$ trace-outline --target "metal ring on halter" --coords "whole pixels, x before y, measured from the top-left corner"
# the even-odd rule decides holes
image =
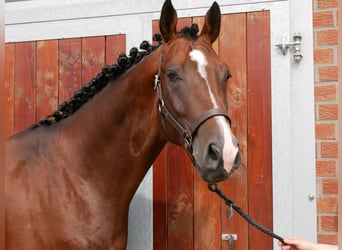
[[[166,106],[165,105],[164,100],[158,100],[158,108],[160,113],[162,113],[162,108]]]

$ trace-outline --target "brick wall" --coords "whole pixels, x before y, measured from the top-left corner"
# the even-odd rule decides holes
[[[338,179],[337,175],[338,163],[338,114],[338,51],[338,0],[313,0],[314,51],[315,81],[316,143],[316,160],[317,182],[317,219],[318,225],[317,232],[318,242],[324,243],[337,244],[338,219],[337,214],[337,209]]]

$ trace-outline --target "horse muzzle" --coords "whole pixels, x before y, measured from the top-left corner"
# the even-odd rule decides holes
[[[227,157],[224,157],[223,152],[225,152],[221,148],[212,142],[207,148],[207,150],[203,157],[198,156],[198,154],[194,153],[192,158],[195,165],[202,179],[207,182],[211,184],[217,183],[225,180],[230,177],[235,170],[240,166],[241,162],[241,157],[240,153],[239,148],[236,148],[236,152],[235,152],[233,160],[226,162]]]

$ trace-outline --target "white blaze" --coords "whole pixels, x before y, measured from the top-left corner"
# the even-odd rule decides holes
[[[218,108],[218,106],[215,99],[211,89],[207,78],[207,74],[206,67],[208,64],[207,60],[205,56],[200,50],[194,49],[189,53],[191,61],[197,62],[197,68],[198,72],[205,81],[209,92],[209,95],[211,99],[214,106],[214,108]]]
[[[194,49],[189,53],[191,60],[197,62],[197,67],[198,71],[202,78],[204,78],[207,82],[207,76],[206,67],[208,63],[204,54],[199,50]]]
[[[218,120],[219,126],[222,131],[224,135],[223,159],[225,170],[229,173],[231,170],[235,160],[237,154],[239,149],[238,147],[234,145],[233,139],[233,135],[231,131],[230,126],[226,118],[222,116],[218,116],[214,118]]]
[[[238,151],[238,147],[235,146],[233,142],[233,135],[230,128],[229,124],[226,118],[221,116],[214,117],[217,121],[222,134],[224,135],[224,144],[223,153],[224,167],[228,173],[230,171],[234,162],[236,155]],[[205,81],[206,85],[208,89],[209,95],[213,104],[214,108],[218,108],[218,106],[211,89],[207,78],[207,74],[206,67],[208,64],[207,60],[204,54],[199,50],[193,49],[189,54],[191,60],[197,63],[197,70],[200,75]]]

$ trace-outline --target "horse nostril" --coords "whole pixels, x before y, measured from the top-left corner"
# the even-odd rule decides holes
[[[213,143],[209,145],[208,154],[210,160],[215,162],[219,160],[220,156],[220,151],[218,147],[219,146],[217,146]]]
[[[232,139],[233,145],[238,148],[239,148],[239,143],[237,139],[236,139],[234,135]]]
[[[240,151],[238,151],[235,158],[234,163],[234,167],[236,168],[240,166],[241,162],[241,158]]]

